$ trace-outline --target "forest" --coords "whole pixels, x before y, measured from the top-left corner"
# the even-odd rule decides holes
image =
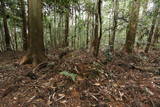
[[[160,0],[0,0],[0,107],[160,107],[160,22]]]

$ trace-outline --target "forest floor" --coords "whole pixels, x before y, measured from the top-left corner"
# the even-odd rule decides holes
[[[141,52],[134,53],[133,55],[127,55],[122,52],[116,52],[114,56],[111,61],[104,61],[105,57],[102,53],[99,58],[94,58],[84,51],[83,50],[79,51],[74,51],[69,53],[64,56],[59,58],[59,51],[48,52],[51,53],[48,55],[49,61],[45,63],[39,65],[33,69],[31,65],[18,65],[19,60],[23,53],[19,52],[10,52],[0,53],[0,107],[160,107],[160,51],[153,51],[148,54]]]

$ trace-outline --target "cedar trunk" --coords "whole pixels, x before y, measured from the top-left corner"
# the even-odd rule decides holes
[[[23,57],[20,63],[21,64],[32,63],[33,65],[34,66],[40,63],[45,60],[46,56],[45,58],[45,52],[43,38],[43,31],[42,14],[42,1],[40,0],[29,0],[29,36],[30,34],[29,43],[29,48],[28,48],[26,56]]]
[[[23,23],[22,30],[22,34],[23,46],[23,50],[26,51],[27,49],[27,45],[28,47],[27,42],[28,44],[27,39],[27,23],[26,16],[25,7],[24,0],[20,0],[21,6],[22,19]]]
[[[86,40],[86,50],[88,48],[89,40],[89,31],[90,19],[90,14],[88,12],[88,16],[87,20],[88,18],[87,23],[87,29],[86,27],[87,32],[86,30],[87,34],[85,35],[87,35]]]
[[[114,50],[114,45],[116,33],[117,25],[118,9],[119,8],[118,4],[119,6],[118,1],[119,0],[114,0],[113,7],[113,15],[114,13],[113,19],[113,23],[112,34],[109,41],[109,47],[111,48],[109,48],[112,53]]]
[[[63,47],[65,47],[69,46],[69,40],[68,42],[69,32],[69,9],[70,11],[69,6],[66,7],[67,10],[65,14],[65,35],[64,40]]]
[[[153,46],[156,46],[154,45],[158,43],[158,39],[160,36],[159,28],[160,29],[157,25],[157,27],[155,31],[154,39],[153,42]]]
[[[10,41],[10,36],[8,26],[7,19],[6,15],[3,19],[4,27],[5,35],[5,39],[6,49],[7,51],[11,50]]]
[[[132,5],[130,13],[129,23],[127,31],[127,35],[125,44],[124,49],[127,53],[132,53],[134,49],[134,47],[136,36],[137,27],[139,15],[140,4],[140,0],[133,0],[132,3]]]
[[[95,14],[95,26],[94,31],[95,29],[94,33],[94,37],[91,45],[91,49],[90,50],[93,56],[96,57],[97,57],[99,52],[100,42],[102,35],[102,24],[101,11],[101,7],[102,1],[101,0],[97,0],[97,4],[96,8],[97,12]]]
[[[6,49],[7,51],[11,50],[11,46],[10,41],[11,40],[9,31],[7,19],[10,17],[7,15],[6,16],[5,8],[5,4],[2,0],[1,2],[1,6],[3,15],[3,24],[5,35],[5,41]]]
[[[148,52],[152,43],[152,40],[155,34],[156,29],[156,25],[158,22],[158,14],[159,10],[158,5],[155,9],[154,14],[155,12],[154,18],[153,16],[152,24],[149,35],[147,41],[147,45],[145,49],[145,53],[149,53]]]

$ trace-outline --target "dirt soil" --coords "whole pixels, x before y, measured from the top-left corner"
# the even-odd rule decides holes
[[[33,68],[31,65],[19,65],[18,63],[21,56],[24,54],[20,52],[10,52],[0,53],[0,107],[160,107],[160,51],[154,51],[148,54],[142,53],[134,53],[134,55],[127,55],[122,52],[116,52],[114,56],[109,56],[112,60],[107,60],[103,54],[100,54],[100,57],[96,58],[93,57],[86,52],[82,50],[80,51],[72,51],[65,55],[60,57],[58,51],[48,52],[51,54],[48,54],[49,61],[42,63],[36,67]]]

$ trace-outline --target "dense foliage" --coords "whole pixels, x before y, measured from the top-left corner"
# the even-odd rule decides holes
[[[62,47],[64,41],[63,40],[65,29],[65,16],[68,11],[69,13],[69,47],[76,49],[82,48],[86,48],[90,46],[93,36],[94,32],[95,16],[96,9],[95,4],[95,0],[43,0],[43,11],[44,21],[43,19],[44,27],[44,31],[45,47],[50,49]],[[22,29],[21,31],[22,25],[22,15],[21,11],[20,0],[4,0],[5,8],[5,15],[7,15],[9,31],[11,39],[11,46],[13,50],[23,50]],[[136,40],[136,46],[143,48],[147,45],[147,39],[149,35],[150,29],[152,25],[152,18],[157,16],[158,11],[154,11],[156,7],[159,8],[159,0],[141,0],[140,7],[138,24]],[[119,7],[118,10],[117,24],[115,44],[115,48],[123,48],[122,46],[125,42],[126,35],[126,31],[128,26],[129,18],[129,12],[132,4],[131,3],[132,0],[118,0]],[[105,49],[108,48],[109,39],[112,34],[114,13],[113,8],[114,1],[110,0],[102,0],[102,32],[101,49]],[[5,50],[4,32],[3,25],[3,18],[4,14],[1,7],[0,18],[1,33],[0,39],[1,43],[0,47],[1,51]],[[25,9],[26,14],[28,10],[26,0],[25,0]],[[154,45],[157,47],[158,44]],[[159,29],[158,34],[159,36]]]

